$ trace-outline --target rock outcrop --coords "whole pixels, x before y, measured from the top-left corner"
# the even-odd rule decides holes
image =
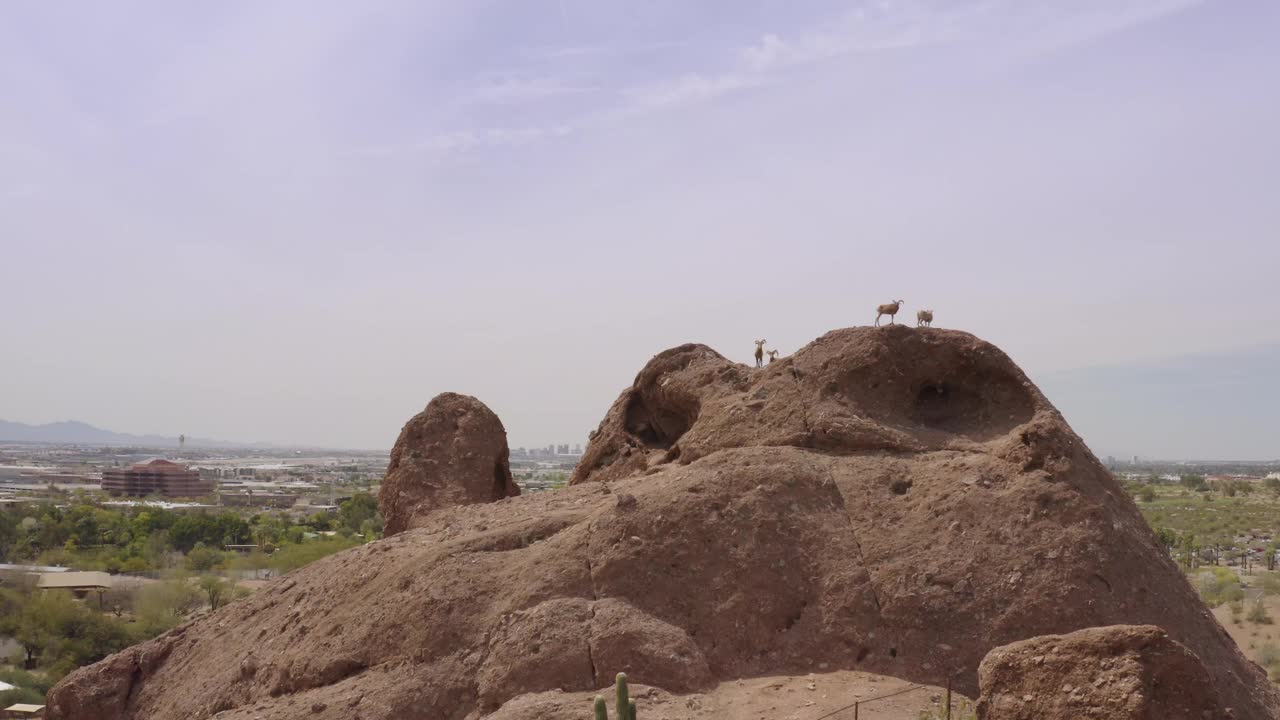
[[[177,720],[463,718],[518,717],[528,694],[605,688],[620,669],[634,682],[681,694],[737,678],[859,670],[940,686],[950,677],[960,692],[977,695],[979,663],[991,649],[1026,638],[1114,624],[1155,624],[1202,659],[1213,683],[1239,720],[1280,717],[1280,695],[1232,643],[1153,536],[1132,502],[1027,377],[999,349],[962,332],[894,326],[837,330],[761,370],[733,363],[703,345],[684,345],[656,356],[610,409],[568,488],[478,504],[430,504],[426,515],[394,500],[385,506],[408,530],[307,566],[240,600],[116,658],[72,674],[49,693],[50,720]],[[101,688],[115,688],[112,703],[90,715],[87,710]],[[392,474],[407,466],[401,450]]]
[[[1097,720],[1216,720],[1228,717],[1214,683],[1201,660],[1157,626],[1114,626],[1087,629],[1068,634],[1033,638],[994,649],[984,659],[979,670],[981,693],[977,709],[982,720],[1078,720],[1085,717]]]
[[[519,495],[520,491],[512,478],[505,430],[500,419],[477,398],[453,393],[443,393],[434,398],[423,411],[407,422],[393,448],[387,473],[379,492],[379,508],[384,519],[385,535],[389,536],[415,526],[430,512],[444,507],[491,502]]]

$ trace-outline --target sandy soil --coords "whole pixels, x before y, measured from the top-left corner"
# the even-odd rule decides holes
[[[738,720],[817,720],[845,707],[825,720],[850,720],[854,717],[851,705],[907,690],[901,694],[866,704],[859,708],[859,720],[918,720],[923,712],[941,710],[946,691],[938,687],[921,686],[891,677],[851,671],[840,671],[802,676],[765,677],[725,682],[708,692],[685,695],[673,695],[643,686],[633,686],[633,697],[637,697],[640,716],[653,720],[685,720],[690,718],[723,717]],[[504,720],[508,717],[539,718],[565,713],[578,706],[588,710],[594,693],[568,693],[552,692],[523,698],[493,716]],[[953,693],[953,719],[963,720],[966,716],[960,712],[963,703],[971,703],[958,693]],[[609,701],[612,716],[612,695],[605,694]]]
[[[1237,643],[1248,659],[1261,664],[1260,655],[1263,646],[1270,645],[1280,649],[1280,620],[1280,597],[1273,596],[1264,598],[1264,605],[1275,622],[1268,624],[1250,622],[1247,618],[1248,611],[1258,594],[1256,589],[1252,588],[1246,591],[1245,612],[1241,613],[1239,625],[1233,621],[1229,605],[1225,604],[1213,610],[1213,614]]]

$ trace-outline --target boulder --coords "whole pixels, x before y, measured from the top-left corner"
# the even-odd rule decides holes
[[[425,409],[404,426],[393,448],[387,473],[379,492],[379,508],[384,520],[384,534],[390,536],[414,526],[433,510],[452,506],[491,502],[519,495],[520,491],[512,478],[505,430],[499,418],[485,405],[474,397],[444,392],[432,399]]]
[[[1229,717],[1207,669],[1197,656],[1156,626],[1119,626],[1083,629],[1066,635],[1041,636],[996,648],[985,657],[979,669],[981,693],[976,710],[981,720],[1076,720],[1084,717],[1099,720],[1214,720]]]
[[[132,668],[113,659],[68,675],[49,695],[50,720],[333,719],[521,717],[535,695],[590,693],[624,670],[634,683],[676,693],[698,692],[735,679],[857,670],[978,694],[978,666],[991,649],[1031,637],[1115,624],[1155,624],[1203,660],[1209,677],[1237,720],[1280,718],[1280,694],[1219,627],[1123,490],[1020,369],[1002,351],[964,332],[891,326],[833,331],[784,359],[758,369],[730,362],[708,347],[688,344],[657,355],[611,406],[567,488],[488,502],[507,495],[502,432],[462,433],[458,414],[428,411],[402,433],[383,493],[392,536],[318,561],[143,647],[168,644],[162,659],[126,683],[128,691],[101,712],[88,711],[102,675]],[[436,478],[465,463],[469,491],[456,495]],[[485,452],[459,453],[449,438],[486,438]],[[433,491],[400,496],[415,484]]]

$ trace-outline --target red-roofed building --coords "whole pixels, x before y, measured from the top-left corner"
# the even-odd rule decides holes
[[[102,489],[112,495],[138,496],[159,495],[170,497],[196,497],[211,494],[214,490],[214,480],[201,478],[199,472],[186,466],[160,459],[136,464],[126,469],[105,470],[102,475]]]

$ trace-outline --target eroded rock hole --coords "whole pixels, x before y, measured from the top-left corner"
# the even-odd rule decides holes
[[[897,656],[897,649],[892,647],[889,649],[889,653],[890,657],[896,658]]]
[[[1012,379],[999,374],[987,372],[973,372],[924,382],[914,394],[910,411],[912,420],[915,424],[937,430],[982,439],[986,439],[1003,434],[1031,418],[1033,411],[1033,402],[1027,391]]]
[[[973,424],[981,422],[984,418],[986,404],[978,394],[968,389],[945,383],[931,383],[923,386],[918,392],[914,401],[913,414],[917,423],[930,427],[958,433],[962,433],[970,429]]]
[[[890,490],[897,495],[905,495],[912,486],[912,481],[910,480],[900,478],[893,481],[890,486]]]
[[[684,402],[668,398],[647,398],[641,393],[635,393],[631,399],[626,410],[625,421],[626,429],[641,440],[647,447],[669,449],[687,432],[697,418],[698,408],[695,402]]]

